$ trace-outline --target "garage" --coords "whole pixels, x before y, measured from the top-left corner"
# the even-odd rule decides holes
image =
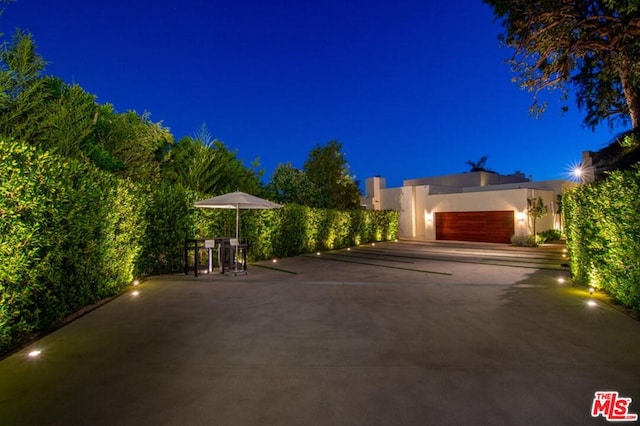
[[[460,212],[435,212],[436,230],[436,240],[447,240],[481,242],[502,243],[510,243],[511,237],[514,233],[514,211],[482,211]]]

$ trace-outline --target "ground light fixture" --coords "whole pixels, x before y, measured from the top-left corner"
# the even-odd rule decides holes
[[[591,287],[590,285],[589,290],[590,295],[594,295],[593,294],[595,290],[595,289],[592,285]]]
[[[137,279],[136,279],[132,282],[133,286],[138,286],[140,283],[141,282]]]
[[[316,255],[319,256],[320,256],[321,253],[320,252],[316,252]]]
[[[39,356],[42,352],[41,350],[36,349],[29,352],[28,352],[27,356],[31,358],[35,358]]]
[[[560,277],[557,279],[558,283],[563,284],[565,283],[565,279],[562,277]]]
[[[277,259],[273,258],[275,259],[272,259],[272,261],[273,263],[277,263]]]
[[[596,301],[592,300],[589,300],[587,303],[588,306],[593,307],[597,306],[597,305]]]
[[[136,297],[140,294],[139,291],[135,290],[137,291],[133,291],[132,294],[132,296]]]

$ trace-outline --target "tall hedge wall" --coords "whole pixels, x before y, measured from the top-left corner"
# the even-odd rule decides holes
[[[0,139],[0,353],[7,352],[34,333],[49,329],[70,314],[105,297],[117,294],[138,275],[182,271],[184,239],[234,235],[235,229],[235,212],[231,210],[195,209],[192,204],[203,196],[166,183],[151,185],[134,183],[117,178],[90,165],[39,151],[24,143]],[[282,209],[241,211],[241,235],[249,240],[249,260],[254,261],[397,238],[398,212],[348,211],[323,210],[288,204]]]
[[[67,315],[102,298],[116,293],[133,278],[144,230],[144,204],[136,202],[139,194],[134,185],[129,182],[120,180],[77,161],[66,160],[17,142],[0,140],[0,352],[12,346],[15,341],[36,331],[49,328]]]
[[[640,311],[640,167],[627,171],[611,172],[605,180],[594,183],[582,185],[565,193],[563,197],[567,242],[571,257],[571,270],[575,280],[604,290],[622,304]]]

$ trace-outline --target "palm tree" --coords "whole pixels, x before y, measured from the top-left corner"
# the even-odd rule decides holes
[[[477,162],[470,161],[466,161],[465,165],[466,164],[470,166],[470,172],[476,172],[480,171],[491,172],[491,170],[487,169],[485,165],[489,157],[485,155],[480,158]]]

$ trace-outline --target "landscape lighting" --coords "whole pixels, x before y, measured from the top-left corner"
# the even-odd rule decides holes
[[[140,280],[135,279],[137,280],[134,280],[132,284],[134,285],[132,286],[138,286],[140,282],[138,281]]]
[[[133,291],[132,294],[135,298],[137,296],[139,295],[139,291]]]
[[[565,279],[561,277],[559,278],[558,279],[558,283],[563,284],[565,281]]]
[[[587,302],[588,305],[592,307],[598,306],[597,305],[597,303],[595,301],[591,300]]]
[[[589,290],[590,295],[594,295],[593,294],[595,290],[595,289],[592,285],[591,287],[590,285]]]
[[[273,263],[277,263],[277,259],[274,258],[272,261]]]
[[[31,350],[27,355],[32,358],[37,357],[41,354],[41,350]]]

